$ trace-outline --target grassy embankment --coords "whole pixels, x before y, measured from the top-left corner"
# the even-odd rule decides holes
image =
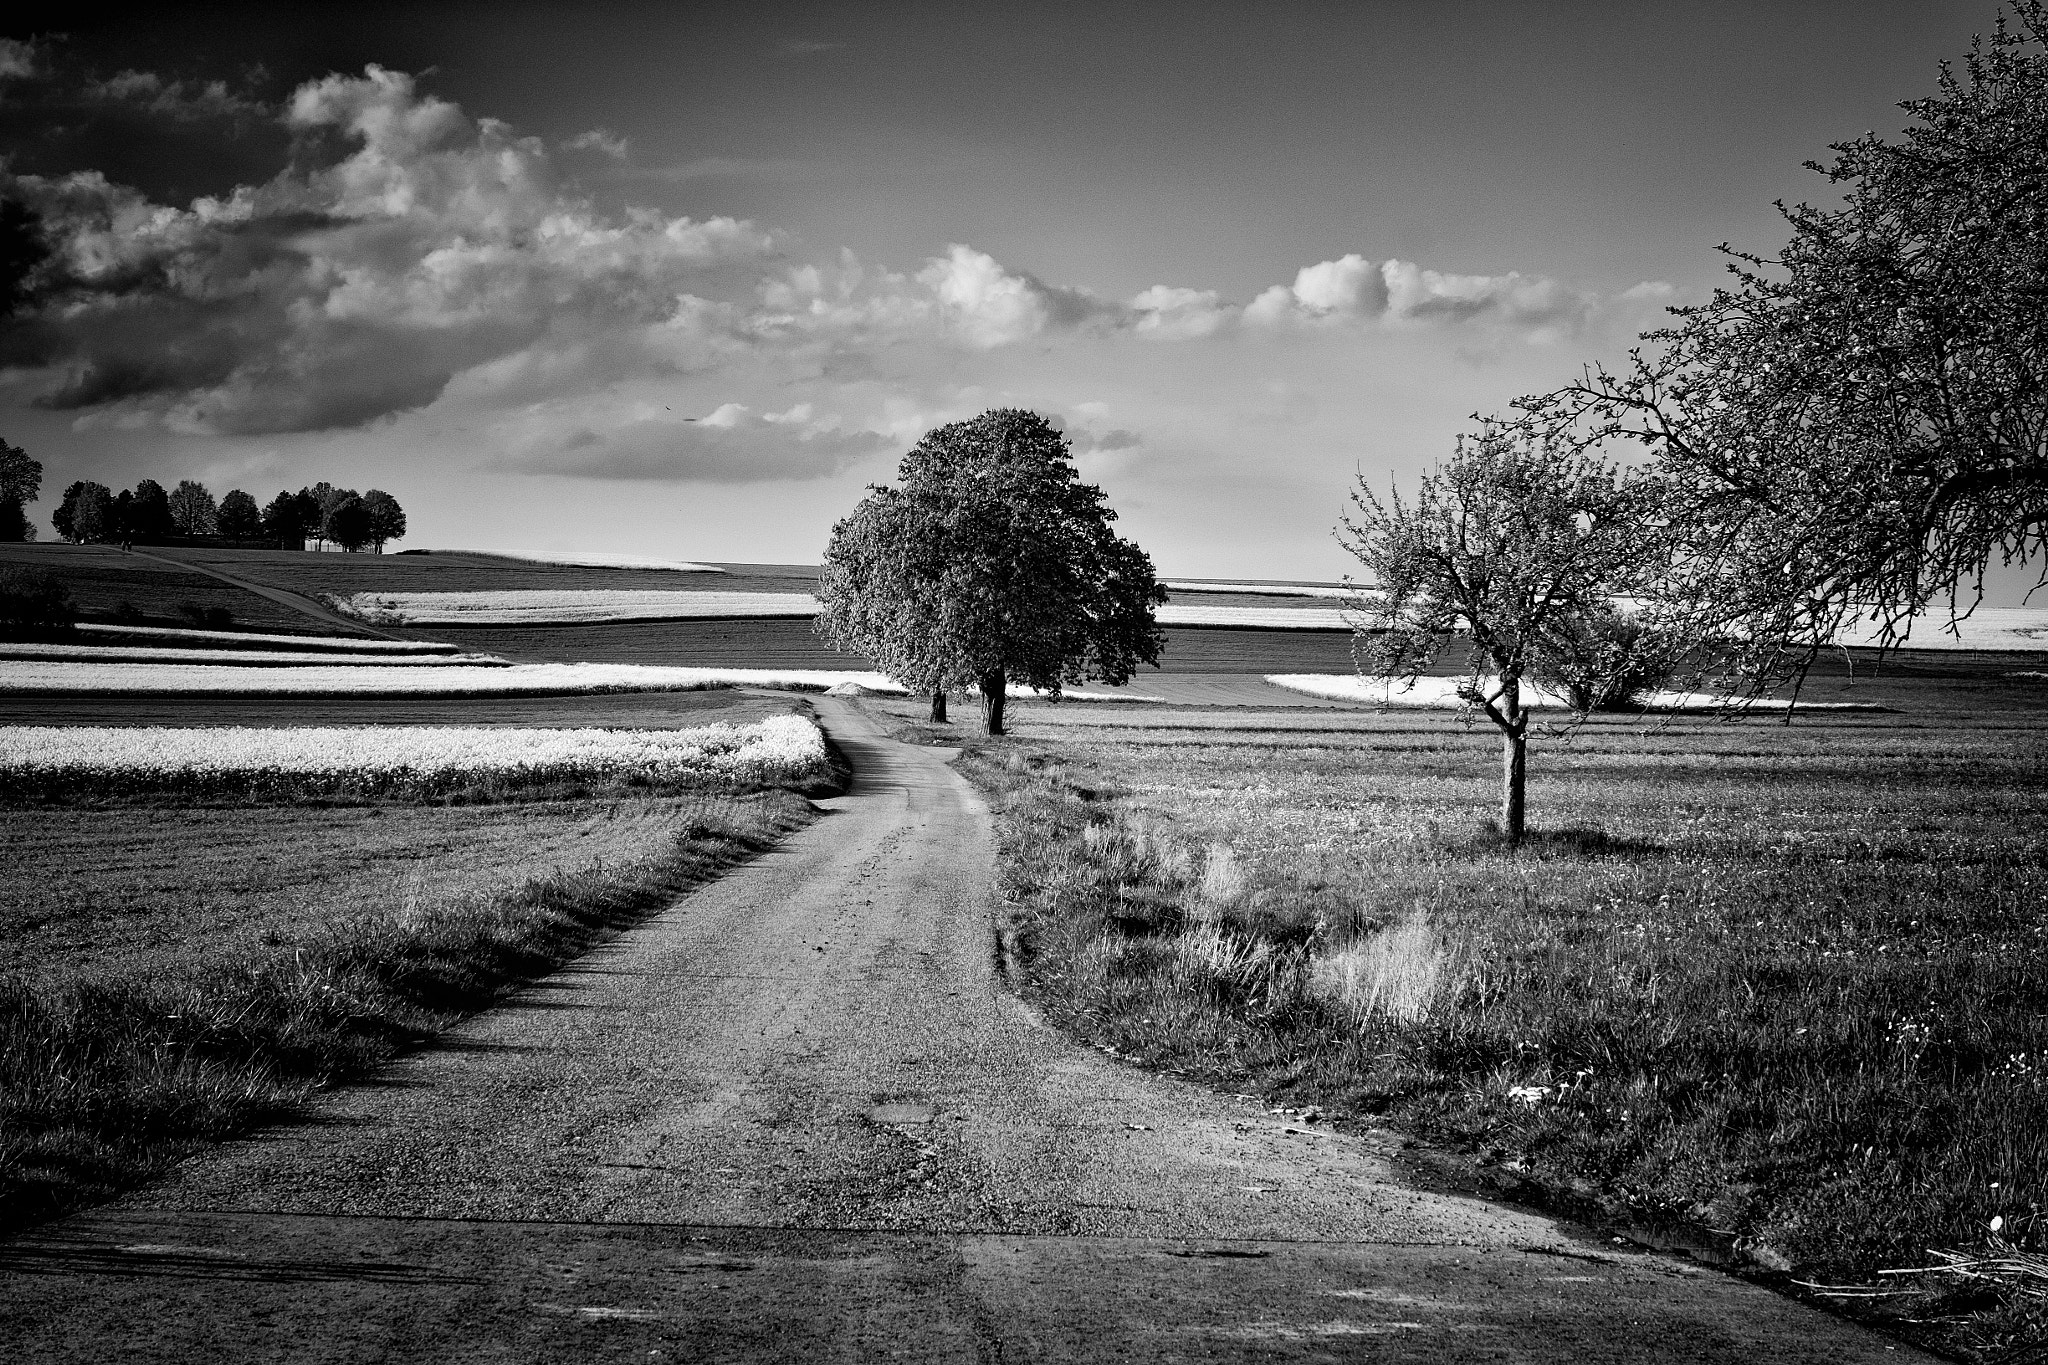
[[[0,1233],[145,1180],[198,1145],[288,1113],[316,1089],[361,1074],[548,969],[808,820],[810,807],[791,791],[653,791],[628,785],[519,791],[500,778],[474,790],[436,793],[437,804],[404,797],[363,800],[325,789],[200,800],[180,792],[125,793],[116,804],[14,798],[3,814],[11,890],[0,915],[0,1088]]]
[[[995,800],[1014,944],[1030,992],[1069,1030],[1140,1061],[1340,1116],[1383,1115],[1465,1153],[1506,1191],[1640,1228],[1681,1225],[1806,1281],[1928,1291],[1859,1303],[1898,1318],[1934,1319],[1941,1344],[1966,1351],[2026,1339],[2048,1324],[2041,1300],[1952,1277],[1878,1277],[1878,1270],[1928,1264],[1930,1248],[2040,1251],[2048,1180],[2048,720],[2038,683],[1993,678],[1962,692],[1924,683],[1886,696],[1911,708],[1900,716],[1807,716],[1794,724],[1600,720],[1538,751],[1530,797],[1536,835],[1517,853],[1485,833],[1498,782],[1491,736],[1445,716],[1411,711],[1237,714],[1142,708],[1020,708],[1020,737],[975,748],[964,765]]]

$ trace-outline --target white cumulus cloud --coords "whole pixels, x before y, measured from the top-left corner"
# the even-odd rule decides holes
[[[117,406],[192,432],[271,432],[352,426],[434,401],[455,374],[505,357],[621,329],[658,328],[685,310],[681,298],[724,263],[762,261],[776,249],[771,235],[741,220],[672,218],[640,209],[609,218],[563,183],[544,145],[492,119],[472,120],[454,105],[419,92],[410,76],[372,66],[362,77],[331,76],[298,88],[282,116],[293,131],[337,134],[347,151],[327,165],[284,171],[269,182],[180,207],[156,203],[89,170],[62,177],[0,176],[0,190],[35,209],[57,249],[44,283],[61,308],[46,308],[28,335],[47,376],[42,402],[64,410]]]

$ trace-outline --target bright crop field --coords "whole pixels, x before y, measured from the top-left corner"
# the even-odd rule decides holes
[[[1972,678],[1860,685],[1858,695],[1895,706],[1893,714],[1809,713],[1792,723],[1606,717],[1534,742],[1530,844],[1511,852],[1484,831],[1498,797],[1498,748],[1490,733],[1439,713],[1019,706],[1012,739],[981,744],[965,762],[996,804],[1013,943],[1032,993],[1067,1028],[1146,1062],[1360,1119],[1384,1114],[1466,1153],[1508,1188],[1635,1227],[1689,1224],[1810,1282],[1884,1284],[1877,1271],[1928,1264],[1930,1249],[2041,1248],[2048,1191],[2048,686],[1989,665]],[[2040,1329],[2039,1302],[1926,1276],[1929,1296],[1871,1301],[1899,1316],[1944,1319],[1948,1346],[1990,1348]]]

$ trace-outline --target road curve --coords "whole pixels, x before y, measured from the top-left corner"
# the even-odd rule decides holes
[[[854,788],[787,843],[364,1084],[329,1096],[306,1121],[213,1149],[149,1189],[0,1246],[0,1356],[26,1361],[1131,1360],[1902,1361],[1914,1353],[1745,1283],[1665,1258],[1632,1253],[1538,1216],[1408,1187],[1373,1142],[1301,1128],[1250,1103],[1130,1069],[1063,1040],[1001,989],[991,957],[989,817],[944,752],[887,741],[859,711],[827,698],[820,709],[858,771]]]

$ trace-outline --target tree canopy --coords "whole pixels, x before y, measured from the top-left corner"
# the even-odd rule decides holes
[[[39,499],[43,473],[42,464],[30,457],[25,450],[0,439],[0,542],[21,542],[35,539],[35,527],[25,514],[25,505]]]
[[[372,540],[371,512],[361,498],[351,493],[335,502],[328,510],[323,527],[324,536],[350,552],[357,551]]]
[[[212,536],[218,530],[218,509],[212,493],[197,481],[183,479],[168,496],[167,502],[172,522],[178,533],[187,536]]]
[[[1917,615],[1979,589],[1989,566],[2040,557],[2048,546],[2048,25],[2041,0],[2020,0],[1990,39],[1977,42],[1959,70],[1943,66],[1937,95],[1901,104],[1913,121],[1897,140],[1871,134],[1833,147],[1829,163],[1810,163],[1841,196],[1838,206],[1783,209],[1792,236],[1774,258],[1725,248],[1734,281],[1653,334],[1621,372],[1591,371],[1582,383],[1523,404],[1548,430],[1594,445],[1619,438],[1648,446],[1666,475],[1667,609],[1726,634],[1747,673],[1762,678],[1793,669],[1847,625],[1873,617],[1895,641]]]
[[[0,439],[0,501],[12,501],[23,505],[39,500],[44,467],[28,455],[24,449]]]
[[[1512,841],[1524,835],[1528,708],[1523,686],[1548,655],[1575,648],[1579,633],[1597,629],[1613,598],[1631,590],[1642,559],[1639,489],[1611,466],[1567,443],[1542,440],[1522,424],[1491,421],[1456,443],[1452,457],[1423,476],[1411,503],[1394,491],[1383,503],[1361,476],[1338,537],[1370,575],[1353,651],[1363,673],[1413,681],[1449,651],[1465,651],[1465,670],[1457,695],[1499,729],[1503,743],[1502,832]]]
[[[233,539],[255,539],[263,534],[262,515],[253,497],[245,490],[235,489],[229,491],[220,501],[217,517],[218,534]]]
[[[369,539],[381,553],[385,544],[389,541],[403,538],[407,528],[406,514],[394,496],[382,489],[370,489],[362,495],[362,502],[369,516]]]
[[[1016,681],[1058,697],[1064,685],[1095,679],[1122,684],[1141,663],[1156,663],[1162,643],[1153,611],[1166,597],[1147,554],[1109,529],[1115,515],[1099,488],[1079,482],[1067,440],[1043,416],[1005,408],[928,432],[900,465],[898,487],[878,486],[833,532],[825,557],[818,631],[840,648],[868,655],[905,685],[930,693],[971,681],[980,689],[988,732],[1002,733],[1007,685]]]

